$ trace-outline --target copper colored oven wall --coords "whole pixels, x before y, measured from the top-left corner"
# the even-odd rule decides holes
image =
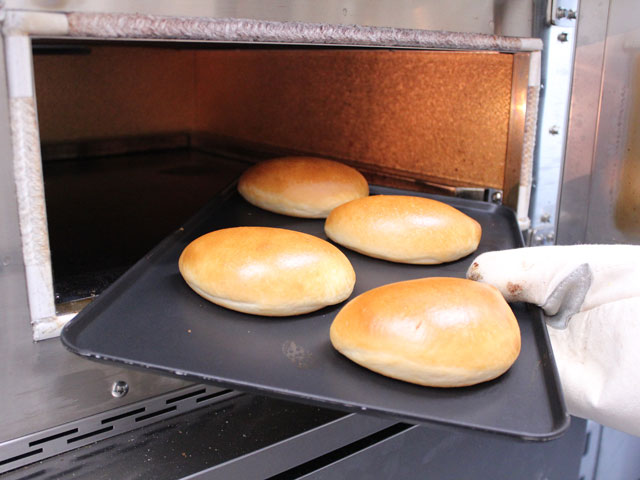
[[[35,55],[34,62],[41,141],[51,143],[178,132],[200,132],[276,151],[300,152],[331,157],[385,172],[394,171],[400,176],[446,184],[503,188],[511,98],[513,55],[488,52],[446,52],[403,50],[346,49],[202,50],[92,45],[90,55]]]
[[[415,174],[425,179],[456,185],[472,185],[503,188],[511,92],[513,55],[496,53],[368,50],[304,50],[266,51],[245,50],[241,51],[198,51],[196,58],[196,89],[197,95],[196,128],[203,131],[291,150],[318,154],[363,164],[370,164]]]
[[[194,51],[138,47],[119,47],[91,46],[89,54],[34,55],[34,71],[41,142],[50,143],[187,131],[191,130],[194,117]]]

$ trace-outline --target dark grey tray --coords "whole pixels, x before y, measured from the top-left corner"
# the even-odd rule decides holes
[[[146,368],[162,373],[251,392],[282,397],[329,407],[388,416],[411,423],[441,423],[514,435],[524,439],[543,440],[559,436],[569,425],[548,337],[538,308],[523,304],[512,305],[521,329],[522,339],[521,354],[511,369],[498,379],[476,386],[452,389],[422,387],[387,378],[356,365],[331,348],[328,332],[333,318],[344,304],[328,307],[313,313],[294,317],[268,318],[233,312],[206,301],[191,290],[179,274],[177,260],[184,247],[193,239],[209,231],[232,226],[273,226],[306,232],[325,239],[322,220],[301,219],[273,214],[249,205],[231,188],[204,208],[181,229],[166,239],[71,321],[62,331],[62,342],[69,350],[88,358]],[[357,279],[352,298],[374,287],[403,280],[432,276],[463,277],[472,259],[482,252],[523,246],[514,213],[508,208],[483,202],[429,195],[421,195],[449,203],[479,221],[484,229],[479,251],[466,258],[445,265],[423,266],[397,264],[371,258],[342,248],[356,271]],[[372,194],[416,194],[387,188],[372,187]]]

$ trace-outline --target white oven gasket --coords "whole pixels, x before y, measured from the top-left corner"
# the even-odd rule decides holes
[[[56,315],[45,203],[40,144],[36,105],[30,35],[36,34],[49,35],[64,35],[69,31],[66,16],[61,14],[35,13],[24,14],[13,12],[7,12],[3,27],[7,68],[10,119],[13,159],[13,167],[18,207],[19,222],[30,312],[34,340],[41,340],[59,335],[60,330],[69,317]]]

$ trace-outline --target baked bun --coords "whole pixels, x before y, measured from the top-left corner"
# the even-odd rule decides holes
[[[369,256],[400,263],[419,264],[437,264],[456,260],[469,254],[477,249],[481,236],[481,227],[479,223],[453,207],[438,201],[420,197],[410,196],[376,195],[352,201],[334,209],[325,221],[325,233],[332,240],[348,248]]]
[[[368,184],[364,177],[352,167],[327,159],[311,157],[284,157],[261,162],[251,167],[243,173],[238,182],[238,191],[248,202],[263,209],[277,213],[296,217],[315,218],[325,218],[333,208],[352,200],[367,196],[369,192]]]
[[[497,289],[488,285],[464,279],[435,277],[388,284],[366,292],[348,302],[337,315],[330,328],[330,339],[336,349],[351,360],[371,370],[389,377],[421,385],[439,387],[455,387],[471,385],[496,378],[509,369],[519,355],[521,342],[519,326],[512,311]]]
[[[227,308],[245,313],[269,316],[283,316],[307,313],[342,301],[349,297],[355,284],[355,273],[349,261],[343,253],[330,243],[315,236],[285,229],[262,227],[238,227],[214,231],[197,238],[186,247],[179,258],[179,270],[188,285],[197,293],[209,301]]]

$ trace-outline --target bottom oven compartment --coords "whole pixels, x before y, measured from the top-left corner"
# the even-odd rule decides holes
[[[72,478],[80,480],[143,479],[169,480],[186,479],[242,479],[246,480],[331,479],[361,479],[383,480],[436,478],[440,480],[454,480],[462,478],[502,480],[529,479],[565,480],[578,477],[581,456],[588,444],[584,420],[575,418],[565,435],[558,439],[543,443],[515,441],[511,437],[442,426],[415,426],[359,414],[349,414],[266,397],[240,394],[170,419],[160,420],[154,423],[9,472],[2,477],[7,480],[30,479],[47,480]]]

